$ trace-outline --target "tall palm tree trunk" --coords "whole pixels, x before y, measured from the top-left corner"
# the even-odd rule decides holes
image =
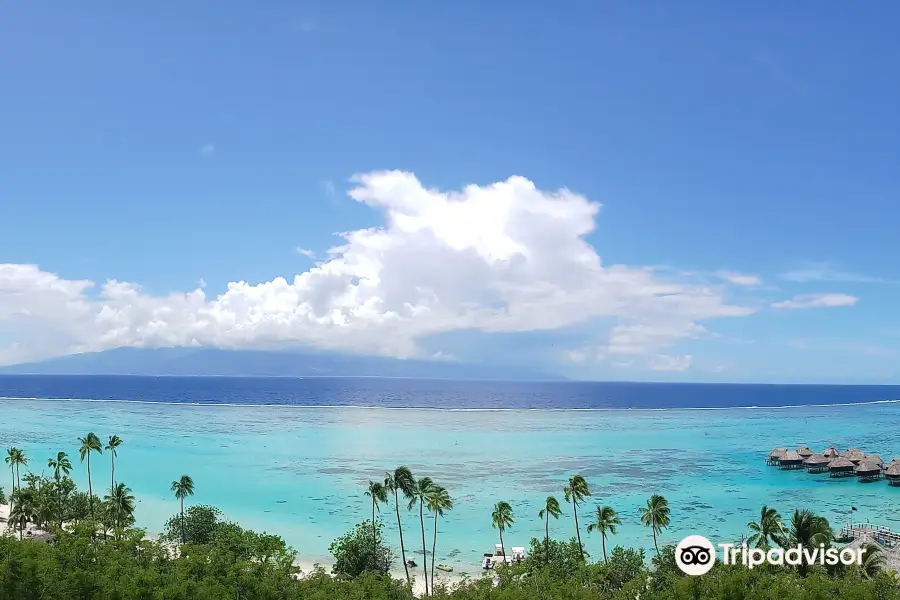
[[[186,543],[185,532],[184,509],[184,499],[183,496],[180,500],[181,527],[182,539],[182,544]]]
[[[549,512],[546,512],[545,517],[545,544],[547,555],[544,560],[549,560]]]
[[[115,455],[111,453],[111,490],[115,490]]]
[[[376,499],[373,494],[372,505],[372,553],[373,567],[377,563],[376,559],[377,549],[377,534],[375,520]]]
[[[425,595],[428,596],[428,582],[427,559],[427,551],[425,534],[424,523],[424,502],[420,497],[420,522],[422,535],[423,563],[423,569],[425,581]]]
[[[17,487],[18,491],[21,491],[20,474],[20,468],[18,463],[16,466],[16,475]]]
[[[660,554],[657,542],[657,537],[656,530],[655,526],[652,531],[653,533],[654,546],[657,554],[658,555]]]
[[[394,489],[395,503],[395,508],[397,519],[401,550],[402,559],[408,585],[411,585],[409,571],[405,554],[405,547],[403,537],[401,520],[399,510],[399,502],[396,488]]]
[[[499,534],[501,545],[501,550],[504,561],[504,565],[505,563],[505,556],[506,558],[505,552],[505,548],[503,538],[503,530],[499,528]]]
[[[93,517],[93,504],[92,487],[91,480],[90,457],[90,451],[88,451],[87,456],[87,468],[89,491],[89,505],[91,514]]]
[[[432,596],[434,593],[434,584],[435,568],[436,548],[436,544],[438,528],[438,513],[439,512],[435,511],[433,540],[432,553],[431,583]]]
[[[583,561],[585,560],[583,548],[581,539],[580,534],[580,530],[578,522],[577,511],[577,504],[573,499],[573,511],[575,522],[577,538],[581,555]]]
[[[606,535],[604,532],[601,537],[602,537],[602,547],[604,559],[604,563],[608,563],[607,555],[606,550],[605,543],[606,539]]]

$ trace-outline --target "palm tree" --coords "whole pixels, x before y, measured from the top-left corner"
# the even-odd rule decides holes
[[[5,462],[10,465],[11,472],[13,470],[13,492],[17,489],[21,489],[20,480],[20,466],[27,465],[28,460],[24,452],[20,448],[12,447],[8,449],[8,455],[5,459]]]
[[[828,522],[824,517],[816,515],[808,509],[797,509],[793,514],[787,538],[788,545],[793,547],[800,546],[804,548],[818,548],[820,544],[829,546],[833,538],[833,533]],[[798,566],[798,574],[802,577],[806,576],[809,565],[802,560]]]
[[[135,508],[135,498],[131,493],[131,489],[126,487],[124,483],[120,483],[111,490],[111,494],[104,498],[108,504],[117,530],[116,535],[119,536],[118,532],[123,526],[133,515]]]
[[[184,513],[184,498],[194,495],[194,483],[191,477],[187,475],[182,475],[180,479],[172,482],[170,490],[174,493],[176,499],[180,501],[180,506],[182,543],[186,543]]]
[[[558,519],[561,513],[561,509],[557,499],[553,496],[548,496],[545,501],[545,506],[538,513],[538,517],[545,520],[545,544],[549,553],[549,519],[552,515],[553,519]]]
[[[512,508],[509,503],[502,501],[495,504],[492,514],[492,528],[498,529],[499,533],[502,554],[505,562],[505,548],[503,540],[503,532],[515,523]]]
[[[116,486],[115,481],[115,459],[117,455],[117,449],[124,441],[116,435],[113,435],[108,437],[108,443],[105,449],[111,454],[111,490],[114,490]]]
[[[880,546],[870,541],[864,545],[863,563],[857,567],[861,575],[868,579],[874,578],[879,572],[883,571],[886,564],[886,558]]]
[[[66,452],[58,452],[57,457],[48,459],[48,467],[54,470],[54,478],[58,486],[63,476],[68,476],[72,470],[72,464]]]
[[[89,502],[91,514],[93,515],[93,501],[91,475],[90,462],[90,456],[92,452],[102,453],[102,445],[100,440],[95,433],[89,432],[85,437],[79,438],[81,445],[79,450],[81,462],[85,462],[87,458],[87,470],[89,489],[88,493],[89,497]]]
[[[424,508],[425,502],[434,485],[432,479],[428,477],[424,477],[416,481],[408,503],[408,510],[412,510],[415,505],[419,504],[420,521],[422,536],[423,564],[423,568],[425,580],[425,595],[428,595],[427,549],[426,547],[424,523]]]
[[[590,523],[587,528],[587,532],[590,533],[595,530],[601,533],[604,562],[608,563],[605,544],[607,536],[607,532],[614,535],[616,534],[616,527],[621,524],[619,517],[615,510],[609,506],[600,507],[599,504],[596,508],[595,518],[594,522]]]
[[[584,560],[584,553],[582,543],[580,536],[580,531],[578,523],[577,508],[578,503],[583,502],[584,498],[591,496],[588,484],[583,476],[577,474],[570,478],[568,484],[564,489],[564,497],[566,501],[572,503],[575,522],[576,533],[580,551]]]
[[[640,509],[640,516],[641,522],[652,530],[654,543],[657,554],[659,557],[659,550],[657,540],[658,533],[669,525],[669,515],[670,511],[667,500],[662,495],[654,494],[648,501],[646,507]]]
[[[33,511],[29,503],[21,500],[17,491],[11,497],[11,508],[9,516],[9,522],[18,525],[20,537],[22,541],[24,530],[27,524],[33,517]],[[16,498],[14,504],[12,498]]]
[[[406,501],[411,500],[415,486],[415,480],[409,468],[405,466],[400,466],[395,469],[393,473],[387,471],[384,483],[384,487],[393,494],[395,501],[395,509],[400,540],[401,553],[407,581],[408,585],[411,585],[405,550],[399,507],[399,494],[402,493]]]
[[[380,513],[379,503],[387,503],[387,488],[381,483],[369,481],[368,488],[365,495],[372,499],[372,534],[373,536],[372,553],[373,562],[377,553],[377,533],[375,517],[376,508]]]
[[[428,509],[434,514],[434,528],[432,554],[431,583],[432,595],[434,592],[434,580],[436,549],[436,544],[438,529],[438,516],[444,516],[445,511],[453,510],[453,502],[447,490],[442,486],[434,485],[427,496],[426,501]]]
[[[15,470],[17,453],[20,451],[14,447],[7,448],[7,455],[5,458],[5,463],[9,465],[11,472],[12,481],[10,495],[10,499],[16,490],[16,477]],[[9,500],[12,504],[12,499]]]
[[[748,545],[765,550],[769,549],[772,543],[783,546],[785,530],[781,517],[775,509],[763,504],[760,514],[760,518],[758,522],[750,522],[746,525],[753,533],[747,540]]]

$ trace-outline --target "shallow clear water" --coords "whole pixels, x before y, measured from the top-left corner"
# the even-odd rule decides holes
[[[552,493],[562,502],[562,489],[569,475],[580,472],[588,479],[594,496],[578,511],[586,547],[593,556],[600,556],[600,538],[583,532],[595,503],[609,504],[621,513],[622,525],[610,543],[651,548],[650,533],[638,523],[638,509],[652,493],[661,493],[670,501],[672,523],[661,539],[671,543],[690,533],[704,534],[717,542],[737,539],[763,504],[775,505],[784,515],[796,508],[811,507],[839,525],[847,520],[851,504],[859,509],[854,518],[896,527],[899,490],[882,482],[867,484],[766,467],[764,457],[772,447],[806,445],[818,451],[830,445],[860,447],[888,459],[900,453],[900,415],[895,404],[770,409],[674,410],[527,410],[461,411],[418,409],[207,406],[146,403],[0,399],[0,444],[23,446],[35,471],[46,470],[46,459],[60,449],[72,454],[78,485],[86,485],[85,467],[77,462],[77,438],[90,431],[124,438],[116,464],[117,479],[130,485],[138,499],[138,523],[156,533],[178,506],[168,491],[170,482],[186,472],[194,478],[197,492],[190,502],[214,504],[246,527],[279,533],[306,558],[327,561],[329,541],[368,516],[371,508],[363,494],[367,479],[382,479],[384,471],[406,463],[417,476],[428,475],[449,489],[456,505],[439,527],[438,560],[475,572],[481,554],[492,549],[497,533],[489,526],[492,503],[505,499],[513,505],[517,522],[505,536],[507,546],[526,545],[530,537],[543,535],[543,522],[536,516],[545,496]],[[109,488],[109,457],[105,454],[92,464],[95,490]],[[417,514],[402,511],[408,547],[415,548],[419,538]],[[559,521],[550,523],[552,535],[570,537],[575,530],[569,508]],[[393,513],[384,508],[388,531],[395,537]],[[0,483],[8,490],[9,473]]]

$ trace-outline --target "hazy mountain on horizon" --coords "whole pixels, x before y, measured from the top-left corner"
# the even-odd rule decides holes
[[[320,376],[357,376],[466,379],[523,381],[528,380],[565,380],[561,376],[536,371],[532,369],[447,362],[390,358],[292,350],[277,351],[259,350],[230,350],[207,348],[121,348],[107,351],[72,355],[36,362],[0,367],[0,374],[69,375],[133,375],[287,377]]]

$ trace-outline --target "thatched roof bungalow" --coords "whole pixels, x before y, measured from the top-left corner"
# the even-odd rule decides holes
[[[830,477],[841,477],[853,475],[856,465],[847,458],[845,457],[839,457],[831,460],[828,465],[828,469]]]
[[[862,460],[855,468],[855,473],[860,482],[871,482],[881,479],[882,471],[880,466],[868,461]]]
[[[845,458],[849,460],[855,465],[865,459],[866,455],[863,451],[857,448],[851,448],[841,454],[841,457]]]
[[[883,471],[885,477],[888,481],[889,485],[894,486],[900,485],[900,461],[895,462],[891,461],[887,467]]]
[[[796,451],[804,460],[815,453],[809,448],[810,447],[805,446],[801,446],[796,449]]]
[[[834,446],[831,446],[823,452],[823,456],[827,458],[836,458],[839,456],[839,452],[837,450]]]
[[[869,462],[877,465],[883,468],[884,462],[880,456],[881,455],[873,454],[869,455],[867,454],[864,460],[865,462]]]
[[[766,460],[766,464],[772,466],[776,466],[780,464],[780,460],[782,456],[787,452],[787,448],[775,448],[768,455]]]
[[[809,473],[820,473],[828,471],[828,465],[831,459],[828,458],[820,454],[814,454],[804,459],[803,464]]]
[[[779,468],[783,470],[790,470],[803,468],[803,459],[797,451],[788,451],[781,455],[779,462]]]

